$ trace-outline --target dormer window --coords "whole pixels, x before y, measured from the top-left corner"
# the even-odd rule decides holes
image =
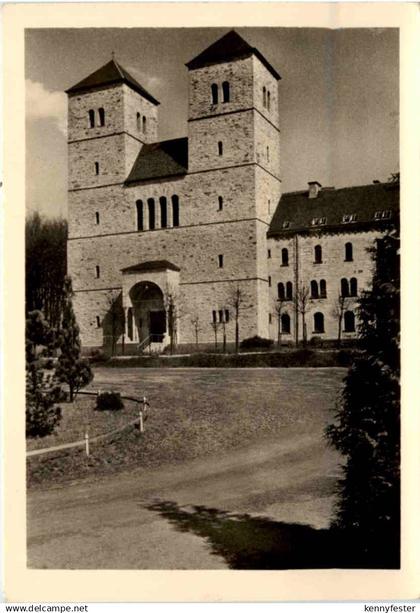
[[[342,222],[345,223],[349,223],[357,221],[357,215],[355,214],[344,214],[342,218]]]
[[[315,226],[324,225],[326,224],[326,217],[315,217],[317,218],[313,218],[311,222],[311,225]]]
[[[383,210],[381,211],[376,211],[374,217],[375,220],[384,219],[390,219],[392,215],[392,211],[390,210]]]

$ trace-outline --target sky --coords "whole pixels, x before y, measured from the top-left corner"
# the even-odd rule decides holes
[[[281,164],[279,171],[283,192],[305,189],[309,180],[316,180],[325,186],[341,187],[371,183],[375,179],[384,180],[399,169],[399,42],[397,29],[245,28],[237,28],[237,32],[253,46],[258,48],[282,77],[279,83],[279,96]],[[121,28],[49,29],[26,29],[25,46],[26,113],[26,199],[28,211],[36,210],[48,216],[67,216],[67,146],[66,141],[67,97],[64,91],[109,61],[114,51],[116,60],[159,101],[159,141],[187,135],[188,72],[185,63],[227,32],[229,28]]]

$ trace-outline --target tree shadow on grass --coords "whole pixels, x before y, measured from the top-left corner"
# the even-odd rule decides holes
[[[317,530],[307,525],[291,524],[276,521],[263,517],[254,517],[247,514],[235,514],[213,508],[202,506],[186,506],[180,507],[173,501],[157,501],[144,507],[149,510],[157,512],[181,532],[191,532],[205,539],[211,546],[212,554],[222,556],[231,569],[254,569],[263,570],[333,568],[360,568],[360,561],[351,556],[338,534],[330,530],[321,529]]]

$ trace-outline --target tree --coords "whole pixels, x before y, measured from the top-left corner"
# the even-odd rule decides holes
[[[309,300],[309,288],[302,284],[297,288],[294,299],[296,313],[301,315],[302,323],[302,334],[303,346],[306,347],[307,343],[306,313],[308,308]],[[298,345],[298,335],[296,335],[296,345]]]
[[[332,313],[333,317],[337,319],[338,324],[337,335],[337,346],[339,347],[341,346],[341,342],[342,326],[344,314],[347,308],[349,300],[345,295],[339,294],[334,304],[332,309]]]
[[[196,348],[198,348],[199,340],[199,334],[202,330],[202,328],[200,324],[200,319],[198,314],[195,314],[191,319],[191,323],[193,327],[195,338]]]
[[[42,352],[38,354],[38,347],[48,353],[50,348],[54,346],[54,334],[40,311],[33,311],[28,314],[26,322],[26,435],[30,437],[42,437],[52,433],[61,420],[61,408],[55,404],[60,400],[61,390],[55,377],[45,377],[48,365],[43,363]]]
[[[235,352],[238,353],[239,351],[239,322],[241,313],[245,310],[252,308],[252,305],[247,302],[247,298],[244,290],[237,285],[236,287],[231,287],[228,293],[227,302],[227,306],[232,308],[234,313],[235,321]]]
[[[336,421],[327,428],[327,439],[347,458],[343,470],[343,477],[339,483],[340,493],[335,526],[344,531],[365,565],[385,567],[394,567],[399,565],[400,504],[400,302],[399,238],[396,229],[377,241],[374,253],[375,269],[371,290],[363,292],[360,300],[359,313],[362,354],[355,359],[348,372]]]
[[[277,343],[278,347],[282,346],[281,345],[281,338],[282,328],[281,317],[283,313],[285,305],[286,305],[286,300],[282,298],[277,298],[279,299],[274,299],[273,303],[273,307],[277,317],[278,330]]]
[[[93,378],[93,375],[88,361],[80,357],[81,349],[79,330],[73,308],[72,299],[73,293],[71,279],[66,276],[64,291],[64,302],[61,325],[59,332],[59,341],[60,355],[58,360],[57,375],[61,381],[67,383],[69,387],[70,397],[70,401],[72,402],[79,389],[89,384]]]
[[[216,321],[212,321],[211,324],[214,333],[215,339],[215,348],[217,351],[218,343],[218,330],[220,326],[220,323]]]
[[[27,218],[25,230],[26,255],[25,274],[26,306],[26,314],[35,310],[42,311],[47,322],[54,328],[58,328],[61,317],[64,281],[67,266],[66,255],[67,233],[67,222],[63,219],[44,219],[39,213],[34,212]]]
[[[170,354],[173,354],[176,343],[178,323],[178,320],[181,315],[180,307],[178,303],[178,295],[172,287],[168,286],[165,293],[164,300],[167,319],[168,328],[168,332],[170,340]]]

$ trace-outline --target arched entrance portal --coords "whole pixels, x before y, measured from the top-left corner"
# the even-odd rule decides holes
[[[127,316],[127,332],[130,341],[137,341],[141,343],[149,338],[153,342],[161,343],[166,333],[166,315],[164,304],[163,294],[159,286],[152,282],[142,281],[134,285],[129,292],[129,296],[132,307],[128,309]]]

